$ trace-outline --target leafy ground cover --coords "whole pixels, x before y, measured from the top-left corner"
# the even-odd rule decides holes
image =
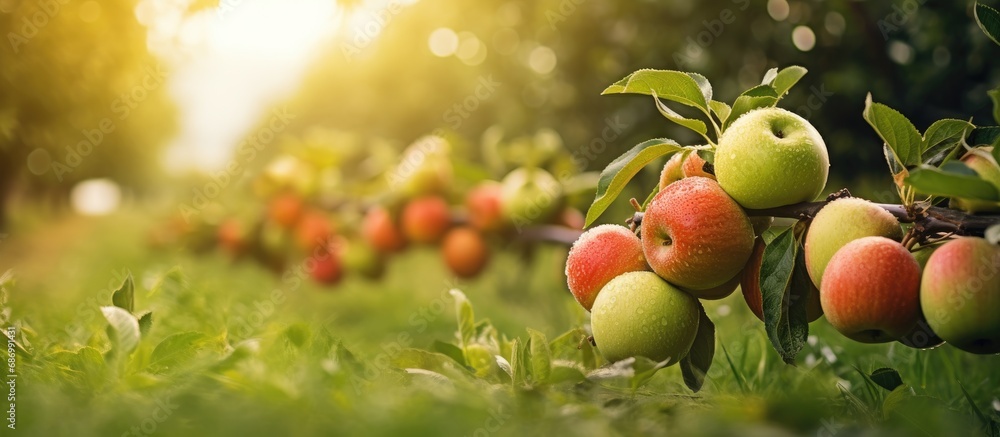
[[[748,311],[739,293],[705,307],[718,333],[715,361],[700,393],[686,389],[678,365],[656,371],[650,361],[608,368],[586,341],[585,315],[562,285],[563,246],[542,247],[527,265],[512,254],[501,255],[491,269],[473,282],[459,282],[448,276],[436,252],[416,250],[398,259],[384,281],[373,283],[353,277],[334,292],[326,292],[295,274],[276,277],[249,264],[232,264],[220,256],[150,251],[144,246],[141,214],[127,213],[101,220],[68,220],[35,232],[14,235],[3,241],[0,262],[13,270],[3,283],[11,325],[17,326],[16,432],[31,435],[330,435],[627,435],[640,434],[715,435],[853,435],[866,430],[889,435],[969,435],[995,433],[1000,391],[1000,357],[968,355],[948,346],[922,352],[897,345],[862,345],[841,337],[821,319],[811,326],[811,335],[795,367],[784,364],[770,346],[762,324]],[[134,279],[133,298],[127,292],[128,274]]]

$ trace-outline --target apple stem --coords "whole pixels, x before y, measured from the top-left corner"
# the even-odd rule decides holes
[[[641,212],[642,210],[642,206],[638,201],[637,199],[633,197],[629,201],[632,206],[636,212]]]

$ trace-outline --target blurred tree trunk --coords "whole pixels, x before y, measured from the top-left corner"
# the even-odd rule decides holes
[[[16,179],[19,175],[17,164],[12,153],[6,153],[0,160],[0,231],[6,230],[8,225],[8,206],[9,200],[12,194]]]

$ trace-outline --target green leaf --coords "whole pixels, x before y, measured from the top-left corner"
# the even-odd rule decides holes
[[[984,126],[975,128],[969,138],[969,143],[974,146],[985,145],[996,145],[1000,144],[1000,126]]]
[[[1000,194],[995,186],[983,179],[963,163],[956,161],[950,161],[940,168],[923,166],[911,172],[905,182],[921,193],[931,195],[948,197],[990,201],[1000,201]]]
[[[476,376],[483,378],[493,375],[498,368],[494,353],[488,348],[482,344],[476,343],[467,346],[465,350],[465,356],[460,355],[456,357],[450,354],[445,354],[458,362],[475,370]]]
[[[530,377],[531,354],[528,345],[520,340],[520,338],[515,338],[512,343],[510,364],[512,373],[512,380],[515,387],[526,383]]]
[[[724,344],[721,344],[722,349],[725,357],[734,376],[741,390],[744,394],[748,394],[751,391],[744,375],[740,372],[729,353]]]
[[[993,114],[995,122],[1000,123],[1000,88],[996,88],[987,92],[993,104]]]
[[[562,359],[574,361],[578,361],[580,357],[580,346],[585,342],[586,332],[579,328],[575,328],[564,333],[549,342],[549,346],[553,359]]]
[[[450,377],[470,377],[472,374],[467,368],[446,355],[412,348],[409,348],[401,350],[391,358],[392,365],[400,369],[422,369],[434,372]]]
[[[901,384],[892,390],[884,399],[882,403],[883,418],[888,418],[890,413],[891,413],[899,407],[904,400],[911,396],[911,388],[905,384]]]
[[[137,319],[130,313],[124,309],[114,306],[102,306],[101,310],[110,327],[109,332],[114,349],[125,354],[131,353],[137,346],[140,338],[140,331]]]
[[[713,323],[708,317],[703,306],[699,305],[700,317],[698,328],[695,339],[687,355],[680,362],[683,379],[688,388],[695,392],[699,391],[703,385],[706,376],[711,366],[715,351],[715,327]]]
[[[691,72],[685,72],[685,74],[692,78],[698,86],[701,92],[705,102],[711,102],[713,95],[713,91],[712,87],[710,83],[706,77],[700,74]],[[707,106],[702,108],[707,110]]]
[[[437,352],[443,354],[464,365],[468,365],[464,356],[462,349],[450,343],[443,342],[439,340],[435,340],[431,347],[432,352]]]
[[[151,327],[153,320],[151,311],[146,311],[138,318],[138,322],[140,330],[140,335],[143,336],[147,335]]]
[[[652,139],[637,145],[613,161],[602,171],[595,199],[587,213],[585,226],[589,226],[608,208],[621,192],[629,181],[646,165],[663,156],[683,150],[682,146],[672,140],[666,139]]]
[[[737,98],[734,103],[725,124],[724,128],[730,126],[742,115],[755,109],[773,106],[778,100],[778,95],[773,87],[769,85],[758,85],[746,91]]]
[[[807,71],[804,67],[794,65],[785,68],[778,72],[774,77],[773,82],[769,83],[774,89],[779,99],[783,96],[798,82],[804,77]]]
[[[661,362],[657,362],[645,357],[639,356],[631,358],[634,374],[630,379],[630,386],[632,390],[636,390],[650,380],[659,370],[676,361],[671,358],[669,358]]]
[[[732,110],[732,108],[727,104],[723,102],[713,100],[709,102],[709,105],[712,113],[716,114],[716,115],[720,122],[720,125],[725,125],[728,118]]]
[[[892,391],[904,384],[900,375],[895,369],[886,367],[877,369],[871,373],[870,378],[877,385],[887,390]]]
[[[97,349],[88,346],[81,348],[75,352],[59,351],[45,356],[46,360],[56,368],[62,371],[64,379],[87,389],[96,390],[107,382],[109,368],[104,357]]]
[[[655,92],[660,98],[699,108],[704,112],[708,113],[706,93],[710,98],[711,88],[703,88],[708,81],[701,82],[694,77],[701,77],[695,75],[677,71],[644,69],[637,71],[614,83],[603,91],[601,95],[617,93],[631,93],[651,95]]]
[[[701,158],[705,161],[710,164],[714,164],[714,160],[715,152],[714,150],[703,149],[696,152],[700,158]]]
[[[634,363],[636,359],[631,357],[613,363],[609,363],[591,371],[585,376],[589,379],[596,380],[631,378],[635,375]]]
[[[475,335],[475,325],[473,308],[471,304],[464,294],[459,289],[453,289],[449,291],[455,300],[457,317],[458,317],[458,328],[459,335],[462,341],[462,346],[465,347],[470,344]]]
[[[866,98],[863,117],[890,148],[897,159],[905,166],[917,165],[921,163],[923,141],[921,135],[909,120],[899,112],[880,103],[873,103],[870,92]]]
[[[1000,14],[997,10],[992,8],[977,1],[975,5],[974,12],[975,18],[981,30],[996,44],[1000,44]],[[1000,123],[1000,118],[997,122]]]
[[[587,378],[596,380],[609,379],[619,379],[628,378],[630,387],[633,391],[639,388],[655,375],[656,372],[665,367],[672,362],[669,358],[661,362],[657,362],[645,357],[639,356],[631,357],[606,365],[587,374]]]
[[[656,185],[651,191],[641,205],[641,210],[645,211],[651,202],[660,191],[659,185]]]
[[[565,382],[570,382],[574,383],[582,381],[586,379],[586,377],[580,369],[574,366],[567,365],[563,365],[555,361],[551,369],[551,373],[547,381],[552,384],[557,384]]]
[[[184,364],[194,358],[199,350],[201,350],[207,337],[203,333],[191,331],[173,334],[162,340],[154,349],[150,357],[149,367],[151,371],[156,373],[168,371]]]
[[[805,343],[808,335],[808,324],[806,320],[806,304],[808,294],[812,292],[812,283],[808,276],[804,267],[804,257],[794,231],[789,229],[781,233],[765,248],[760,275],[760,284],[766,332],[774,348],[786,364],[793,364],[796,356]]]
[[[532,374],[535,380],[543,383],[549,379],[551,372],[551,351],[549,348],[549,344],[544,334],[528,327],[529,340],[531,356]]]
[[[966,400],[975,414],[981,422],[982,426],[988,430],[990,430],[996,426],[991,418],[985,415],[981,409],[976,405],[975,401],[961,382],[958,383],[963,393]]]
[[[685,118],[668,107],[660,100],[654,90],[653,94],[653,98],[658,111],[667,119],[677,124],[692,130],[704,136],[707,134],[707,128],[705,123],[701,120]]]
[[[112,300],[113,305],[126,310],[131,314],[134,310],[134,282],[131,273],[128,273],[120,288],[113,293]]]
[[[889,145],[883,143],[883,153],[890,171],[890,172],[897,187],[901,188],[905,185],[904,180],[910,174],[905,166],[899,159]]]
[[[960,144],[967,134],[976,128],[973,124],[967,121],[955,119],[943,119],[935,122],[926,130],[923,138],[921,162],[925,162],[944,149]]]

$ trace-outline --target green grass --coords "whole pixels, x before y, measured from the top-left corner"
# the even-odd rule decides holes
[[[948,346],[922,352],[895,345],[862,345],[843,338],[822,320],[811,325],[811,338],[794,367],[783,364],[768,342],[762,324],[751,315],[739,294],[705,305],[718,330],[715,360],[701,392],[693,393],[684,386],[678,366],[665,368],[634,389],[635,378],[585,379],[588,347],[576,349],[582,335],[558,337],[586,325],[586,315],[566,291],[561,272],[565,248],[543,247],[526,264],[511,253],[497,256],[487,274],[473,281],[456,282],[444,269],[436,251],[418,248],[393,260],[385,279],[376,283],[353,277],[334,289],[293,277],[279,278],[250,263],[233,263],[217,252],[197,256],[180,250],[153,251],[146,247],[143,216],[126,213],[106,220],[65,220],[52,225],[22,225],[0,244],[0,267],[14,269],[16,282],[5,285],[12,318],[32,354],[18,354],[17,431],[26,435],[272,435],[624,435],[647,434],[700,435],[855,435],[871,427],[879,435],[974,435],[985,430],[962,389],[989,420],[1000,397],[1000,357],[965,354]],[[153,323],[130,356],[116,352],[100,307],[107,305],[125,269],[135,275],[135,312],[153,311]],[[869,382],[865,375],[880,367],[896,368],[907,386],[892,393]],[[474,307],[475,321],[491,321],[461,331],[451,288],[461,289]],[[482,352],[502,354],[514,367],[514,381]],[[445,351],[463,362],[463,341],[471,368],[432,351]],[[549,378],[540,370],[546,350],[552,357]],[[542,348],[539,332],[553,344]],[[530,343],[527,327],[539,331]]]

